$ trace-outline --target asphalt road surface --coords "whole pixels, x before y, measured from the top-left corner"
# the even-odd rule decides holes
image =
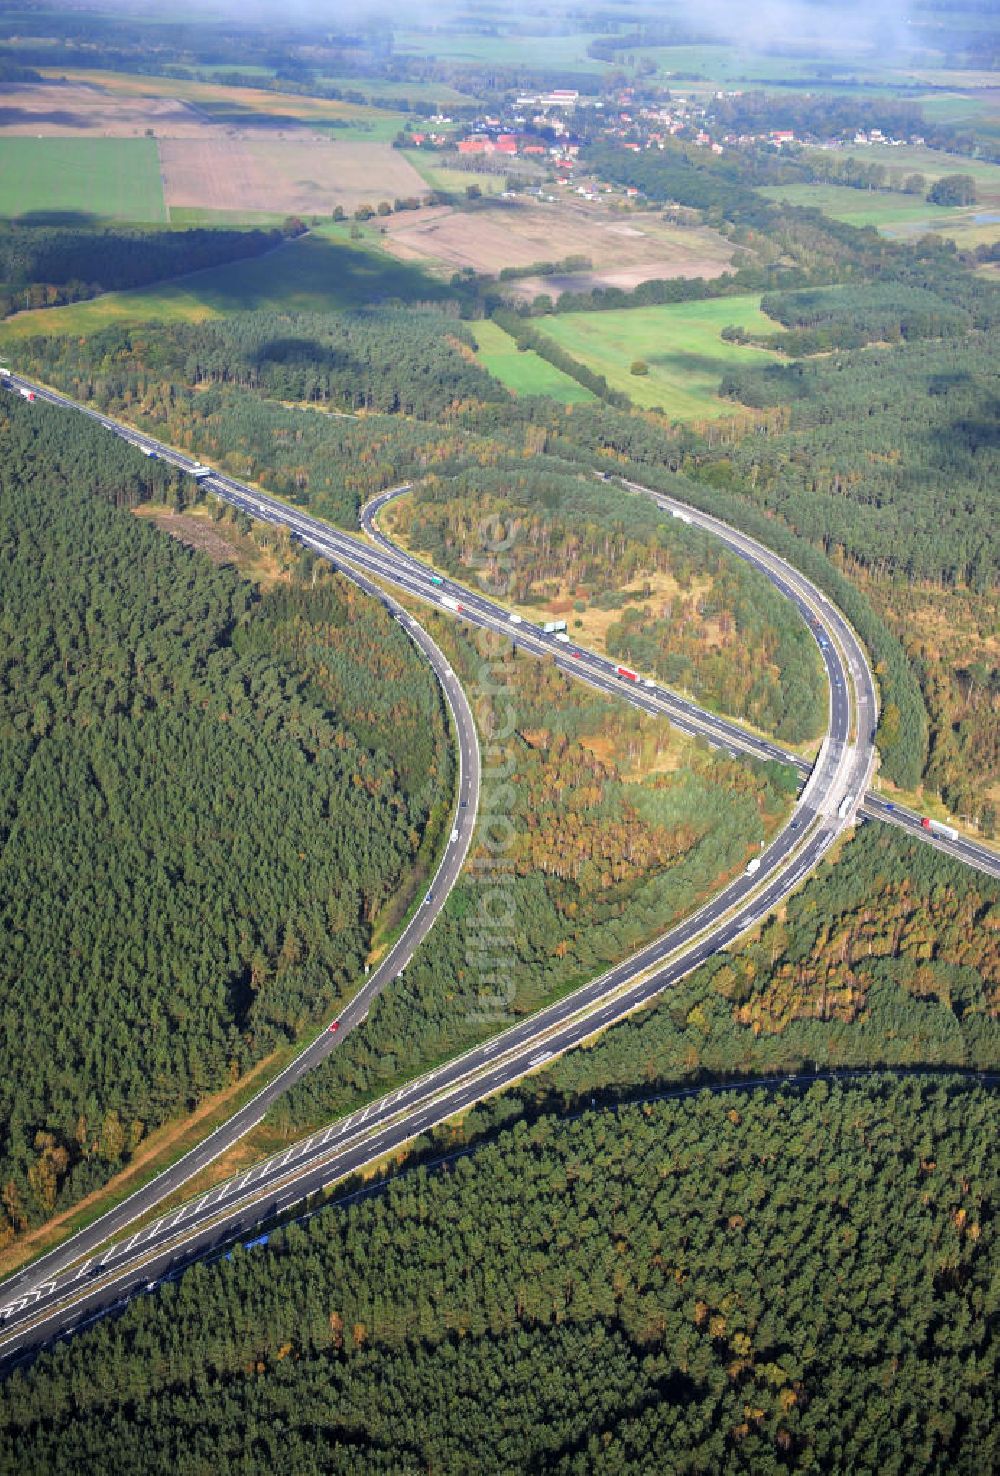
[[[438,578],[432,569],[396,548],[377,528],[378,511],[409,487],[396,488],[376,496],[361,511],[362,526],[374,545],[337,531],[282,502],[219,473],[211,473],[204,484],[217,495],[256,517],[283,525],[330,558],[354,565],[439,608],[446,597],[461,604],[460,618],[504,632],[523,649],[550,657],[567,674],[607,692],[614,692],[637,708],[666,717],[682,731],[703,736],[711,743],[730,752],[791,763],[805,779],[813,770],[811,762],[646,678],[628,685],[619,677],[616,664],[571,642],[562,642],[526,622],[516,623],[502,606],[452,580]],[[616,478],[620,485],[657,502],[668,514],[708,530],[766,575],[779,590],[794,601],[820,640],[825,635],[814,622],[820,612],[848,632],[847,623],[817,588],[763,545],[705,513],[640,484]],[[869,790],[861,806],[862,817],[890,823],[969,866],[1000,879],[1000,853],[961,835],[953,838],[924,826],[920,815]],[[140,448],[188,472],[198,464],[189,456],[60,393],[9,372],[6,380],[13,388],[33,391],[38,399],[79,411]],[[864,658],[854,634],[848,643]],[[867,699],[874,715],[874,687]]]

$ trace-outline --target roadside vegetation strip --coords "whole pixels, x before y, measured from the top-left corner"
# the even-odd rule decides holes
[[[686,687],[656,679],[656,692],[646,691],[646,700],[659,705],[659,712],[678,726],[684,721],[672,704],[681,703],[696,708],[702,717],[726,725],[728,733],[716,732],[711,740],[723,744],[739,744],[742,752],[763,759],[761,744],[772,746],[781,751],[781,759],[805,773],[811,772],[821,739],[814,738],[795,744],[775,739],[772,734],[740,716],[721,710],[703,695],[697,695]],[[369,538],[405,558],[419,574],[432,578],[444,572],[441,566],[425,561],[393,527],[391,536],[382,532],[378,519],[379,513],[398,499],[414,492],[411,483],[376,494],[358,510],[362,528]],[[504,609],[518,618],[509,631],[511,638],[540,656],[553,654],[550,648],[531,644],[540,636],[537,621],[543,612],[533,605],[514,603]],[[447,571],[448,583],[477,598],[487,598],[482,589],[468,582],[471,575],[463,569],[458,573]],[[611,661],[618,659],[599,646],[587,646],[585,634],[574,634],[570,641],[587,657]],[[415,596],[435,605],[439,602],[433,591],[425,591]],[[636,603],[647,597],[635,594]],[[357,536],[345,531],[343,537]]]
[[[407,1115],[420,1108],[426,1120],[389,1144],[380,1144],[369,1159],[348,1167],[319,1187],[324,1191],[341,1178],[372,1166],[479,1101],[507,1088],[649,1003],[667,984],[650,991],[648,984],[699,950],[711,934],[706,929],[613,990],[597,996],[576,1013],[553,1022],[550,1028],[489,1055],[465,1074],[431,1090],[425,1100],[404,1104],[402,1098],[417,1095],[445,1068],[440,1068],[324,1129],[320,1129],[143,1228],[123,1243],[114,1240],[100,1255],[70,1266],[69,1296],[43,1310],[36,1321],[42,1325],[63,1309],[124,1278],[134,1279],[140,1269],[182,1249],[194,1236],[201,1238],[216,1225],[223,1226],[262,1200],[273,1201],[261,1224],[278,1219],[284,1210],[317,1190],[308,1190],[282,1205],[272,1203],[306,1173],[312,1175],[347,1152],[358,1149],[374,1135],[405,1125]],[[743,895],[714,923],[716,932],[741,909],[751,908],[761,891],[795,870],[803,845],[787,856],[781,872],[768,874],[749,896]],[[59,1288],[55,1279],[34,1286],[0,1310],[0,1322],[18,1314]],[[115,1256],[148,1243],[138,1257],[113,1270],[110,1265]],[[154,1246],[147,1242],[177,1225],[179,1235]],[[517,1070],[498,1081],[490,1081],[520,1057]],[[755,928],[767,913],[753,916],[740,931]],[[244,1189],[249,1193],[223,1206],[221,1200]],[[289,1168],[288,1178],[269,1178],[274,1169]],[[623,966],[582,987],[589,991]],[[683,972],[692,972],[703,959],[693,956]],[[93,1273],[108,1267],[108,1275],[101,1281],[93,1281]],[[35,1324],[19,1325],[14,1335],[20,1337]],[[215,1201],[218,1206],[207,1218],[199,1218]],[[479,1084],[483,1089],[470,1099],[467,1092]],[[793,887],[809,873],[789,879]],[[476,1047],[469,1055],[482,1055],[483,1047]],[[253,1189],[254,1182],[267,1178],[267,1183]],[[314,1157],[313,1148],[329,1149]]]

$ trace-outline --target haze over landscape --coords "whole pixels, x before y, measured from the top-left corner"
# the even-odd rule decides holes
[[[0,1471],[41,1472],[717,1473],[969,1473],[999,1470],[995,1285],[1000,1059],[1000,19],[985,0],[553,4],[158,4],[0,3]]]

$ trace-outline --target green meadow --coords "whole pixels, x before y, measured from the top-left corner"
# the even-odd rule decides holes
[[[598,312],[567,313],[534,320],[533,325],[573,357],[604,377],[612,388],[626,393],[638,407],[659,408],[677,420],[717,417],[733,413],[734,406],[718,397],[718,383],[728,367],[776,357],[768,351],[726,342],[719,336],[726,325],[737,325],[758,332],[777,332],[777,325],[759,311],[759,296],[747,295],[669,305]],[[631,365],[638,360],[649,366],[647,375],[632,374]]]
[[[451,168],[436,162],[437,156],[417,149],[403,150],[403,155],[413,166],[429,189],[461,196],[470,185],[478,185],[483,195],[500,194],[506,187],[505,175]]]
[[[931,204],[919,196],[883,191],[860,190],[846,186],[821,183],[812,183],[760,188],[760,193],[775,201],[819,209],[832,218],[857,226],[872,226],[891,233],[894,228],[922,228],[927,231],[939,230],[969,214],[965,210]]]
[[[520,351],[511,337],[493,322],[485,320],[472,324],[472,330],[478,345],[477,360],[496,378],[516,395],[544,395],[565,404],[589,401],[595,397],[589,391],[533,351]]]
[[[156,141],[152,139],[35,137],[11,136],[0,138],[0,216],[56,222],[75,219],[116,220],[144,223],[166,223],[168,217],[163,197]]]

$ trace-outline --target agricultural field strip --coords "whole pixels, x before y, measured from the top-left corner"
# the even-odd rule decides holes
[[[874,687],[863,651],[857,649],[845,666],[837,648],[841,639],[852,639],[845,623],[838,630],[834,611],[821,611],[831,641],[825,657],[829,674],[838,669],[843,683],[835,683],[839,694],[835,700],[831,685],[831,728],[800,804],[823,785],[845,803],[845,812],[830,820],[831,803],[817,805],[804,832],[793,842],[787,826],[764,858],[771,863],[751,885],[744,876],[735,881],[671,935],[651,945],[644,967],[622,966],[610,976],[620,982],[632,981],[655,963],[661,964],[652,981],[662,980],[662,962],[683,932],[688,948],[685,956],[691,969],[719,945],[710,938],[738,936],[775,905],[776,887],[794,888],[809,873],[844,826],[861,796],[854,770],[863,759],[862,784],[867,781],[875,753],[870,744],[859,746],[847,741],[856,723],[853,714],[854,701],[870,702],[874,712]],[[327,556],[344,556],[343,537],[317,521],[292,511],[285,504],[215,473],[205,480],[210,489],[250,513],[285,525]],[[124,431],[128,439],[149,449],[156,448],[172,462],[190,471],[194,464],[187,456],[163,445],[41,386],[30,386],[18,377],[11,380],[15,388],[31,389],[53,403],[80,410],[113,430]],[[601,988],[604,978],[592,982],[551,1008],[564,1022],[582,1006],[572,1004],[593,989],[602,1005],[607,991]],[[698,921],[707,912],[714,927],[704,954],[691,961],[698,948],[692,949],[689,941],[700,932]],[[784,565],[785,577],[798,588],[814,593],[807,580]],[[546,1029],[546,1011],[531,1020],[532,1050],[539,1028]],[[403,569],[396,568],[395,581],[405,587],[411,582],[405,559]],[[23,1299],[0,1312],[8,1321],[26,1306]],[[56,1294],[56,1285],[43,1281],[35,1299]],[[357,558],[365,547],[351,538],[347,556]],[[743,911],[731,923],[725,921],[739,903]],[[863,679],[864,690],[855,695],[855,681]],[[767,551],[771,565],[781,563]],[[658,992],[668,981],[661,981],[653,992]],[[744,550],[753,540],[741,539]],[[305,1070],[302,1056],[296,1065]],[[757,559],[746,551],[742,556]]]

